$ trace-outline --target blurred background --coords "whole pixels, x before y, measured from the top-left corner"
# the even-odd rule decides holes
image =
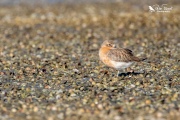
[[[89,2],[128,2],[132,3],[136,4],[135,3],[140,5],[146,3],[150,3],[163,4],[168,3],[175,4],[179,2],[179,0],[137,0],[139,1],[135,0],[0,0],[0,5],[11,5],[26,4],[48,4],[63,3],[74,3]]]

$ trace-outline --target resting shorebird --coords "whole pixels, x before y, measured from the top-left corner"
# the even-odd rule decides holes
[[[139,57],[134,56],[131,50],[124,48],[116,48],[116,45],[112,42],[114,41],[112,41],[107,40],[103,42],[99,51],[99,56],[101,61],[106,65],[110,67],[114,68],[118,70],[118,72],[117,76],[119,76],[119,71],[129,67],[135,62],[139,62],[144,60],[146,59],[137,58]]]

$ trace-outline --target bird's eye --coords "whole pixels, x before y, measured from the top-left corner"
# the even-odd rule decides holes
[[[109,47],[113,46],[111,44],[107,44],[108,48]]]

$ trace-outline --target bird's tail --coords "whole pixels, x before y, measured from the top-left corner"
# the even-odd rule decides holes
[[[143,61],[147,59],[148,58],[140,58],[140,61]]]
[[[148,58],[144,58],[134,57],[133,60],[137,62],[140,62],[146,60]]]

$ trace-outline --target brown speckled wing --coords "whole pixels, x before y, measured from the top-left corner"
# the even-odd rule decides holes
[[[141,60],[139,58],[134,56],[131,50],[122,48],[116,48],[118,49],[113,49],[109,50],[108,54],[107,52],[107,57],[114,61],[121,62],[133,62],[134,61],[138,62]]]

